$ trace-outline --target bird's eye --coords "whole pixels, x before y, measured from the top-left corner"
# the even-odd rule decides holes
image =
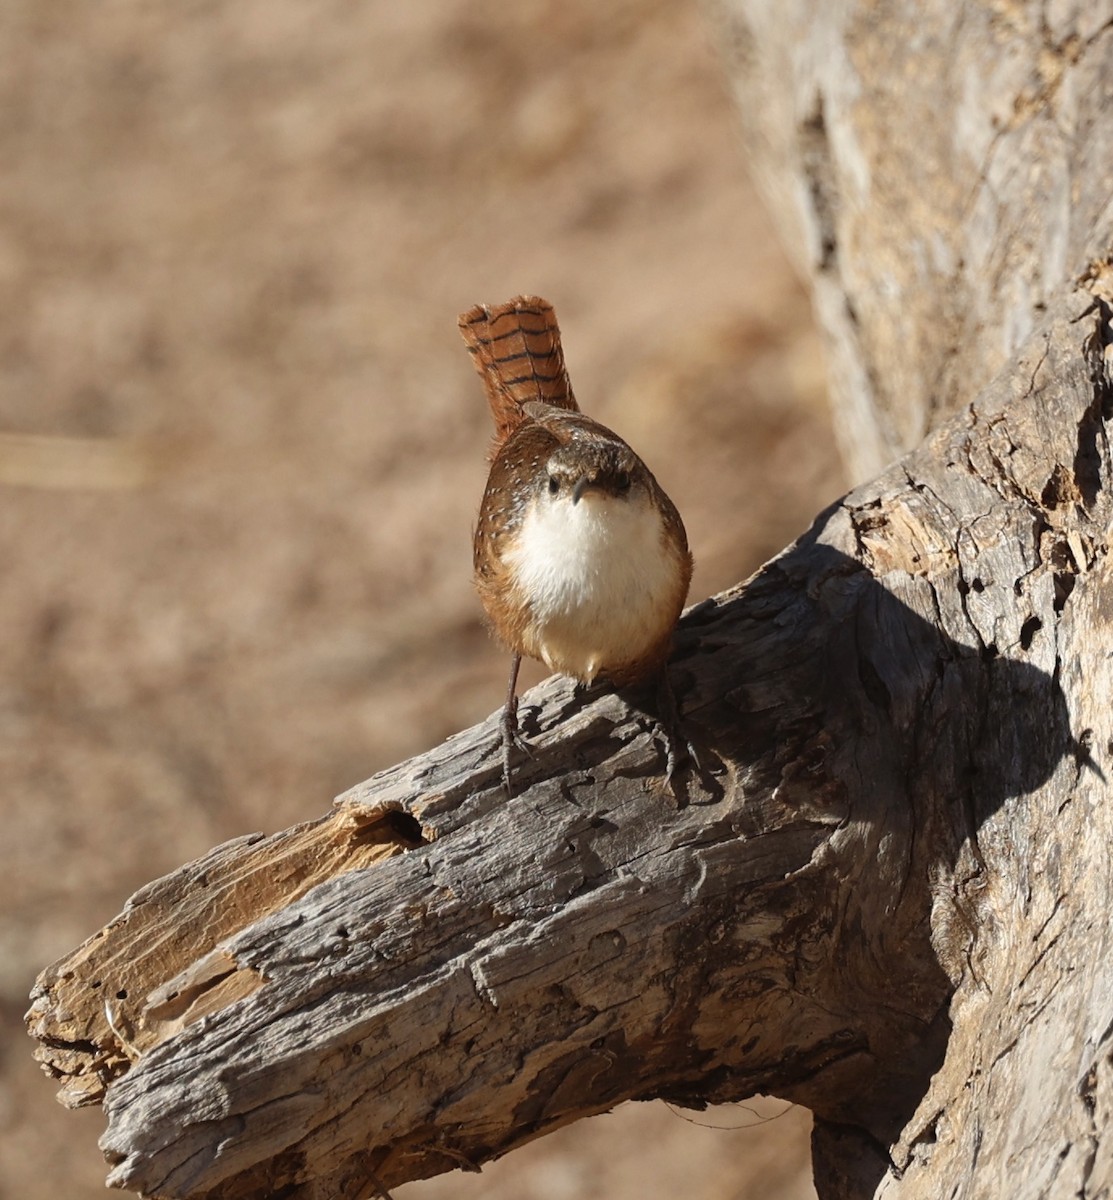
[[[560,481],[558,477],[554,475],[549,475],[548,490],[551,495],[556,495],[560,489]]]
[[[631,479],[628,472],[622,471],[615,478],[615,487],[618,492],[624,492],[628,490],[631,484]]]

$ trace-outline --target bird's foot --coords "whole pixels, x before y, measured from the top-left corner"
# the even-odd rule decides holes
[[[516,696],[509,699],[505,705],[501,724],[502,738],[503,783],[508,799],[513,798],[512,775],[512,754],[515,749],[531,760],[536,756],[531,744],[520,732],[517,715],[518,705]]]
[[[698,773],[701,766],[695,747],[685,732],[666,667],[662,669],[658,679],[657,698],[657,714],[659,726],[663,736],[666,759],[665,782],[678,807],[687,799],[680,791],[677,780],[678,769],[687,759]]]

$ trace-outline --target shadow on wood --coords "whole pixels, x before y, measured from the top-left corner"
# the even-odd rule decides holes
[[[71,1103],[104,1102],[110,1183],[165,1197],[365,1196],[369,1169],[388,1185],[487,1160],[545,1131],[630,1098],[660,1097],[695,1106],[772,1092],[809,1106],[817,1114],[817,1161],[853,1159],[858,1176],[892,1170],[897,1145],[947,1053],[953,988],[978,979],[979,897],[988,872],[980,835],[1001,809],[1021,809],[1080,778],[1089,734],[1072,735],[1057,654],[1076,579],[1090,567],[1074,551],[1105,518],[1108,454],[1102,441],[1092,506],[1054,508],[1047,481],[1082,471],[1078,449],[1108,414],[1086,358],[1101,317],[1087,297],[1073,294],[1036,344],[1046,389],[1028,360],[916,453],[827,511],[806,536],[734,592],[697,606],[683,621],[671,670],[688,729],[716,776],[710,788],[693,775],[687,804],[678,808],[659,780],[663,759],[652,722],[609,691],[577,696],[567,681],[551,680],[524,700],[539,753],[522,769],[513,801],[502,793],[497,717],[339,797],[334,815],[284,833],[234,841],[138,893],[115,922],[40,978],[29,1020],[43,1060]],[[989,452],[1006,435],[1013,453]]]

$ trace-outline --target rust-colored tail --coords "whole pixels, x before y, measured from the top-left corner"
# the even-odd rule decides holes
[[[492,458],[512,431],[525,419],[522,408],[525,403],[539,401],[572,411],[578,410],[564,364],[559,328],[552,305],[539,297],[521,296],[494,307],[478,305],[459,316],[459,327],[484,385],[496,427]]]

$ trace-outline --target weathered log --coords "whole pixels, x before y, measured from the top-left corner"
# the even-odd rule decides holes
[[[754,169],[811,290],[828,349],[836,425],[852,476],[862,479],[913,445],[1018,355],[1059,291],[1073,280],[1105,276],[1113,242],[1113,4],[1023,0],[892,0],[827,4],[809,0],[710,0]],[[1100,963],[1108,938],[1103,784],[1091,771],[1060,802],[1089,810],[1086,821],[1030,798],[982,832],[961,921],[971,937],[971,967],[954,1003],[947,1061],[894,1157],[895,1169],[879,1193],[904,1197],[1100,1194],[1111,1176],[1100,1134],[1109,1099],[1103,1065],[1091,1074],[1079,1064],[1103,1063],[1113,995]],[[1104,427],[1081,428],[1076,459],[1048,479],[1032,515],[1047,538],[1066,532],[1056,586],[1062,606],[1076,606],[1070,628],[1056,624],[1053,674],[1064,691],[1073,729],[1094,729],[1094,744],[1109,752],[1108,683],[1104,663],[1105,540],[1098,527],[1094,544],[1062,524],[1078,505],[1090,509],[1100,501]],[[812,1144],[824,1195],[867,1196],[862,1139],[819,1119]],[[1024,728],[1024,693],[995,708],[990,729]],[[1102,568],[1083,597],[1065,594],[1076,578],[1074,565],[1093,561]],[[986,452],[1012,457],[1014,444],[999,430]],[[1047,622],[1033,614],[1023,640],[1046,636]],[[1051,436],[1054,409],[1042,418]]]
[[[1113,1185],[1104,1128],[1113,1105],[1110,940],[1111,641],[1108,260],[1113,249],[1113,4],[719,0],[727,55],[756,163],[813,288],[829,341],[842,446],[861,477],[927,437],[908,457],[822,514],[811,531],[744,586],[694,609],[681,624],[672,677],[704,767],[678,809],[660,786],[661,752],[637,699],[549,683],[526,699],[526,728],[539,742],[511,803],[500,795],[497,727],[491,721],[341,797],[335,814],[278,836],[236,841],[142,891],[110,927],[40,978],[30,1021],[69,1103],[104,1102],[112,1182],[163,1196],[359,1196],[386,1184],[482,1161],[546,1130],[629,1097],[663,1096],[697,1104],[774,1091],[814,1109],[816,1182],[824,1199],[1101,1195]]]
[[[998,1141],[1027,1167],[1077,1182],[1104,1163],[1081,1149],[1107,1104],[1110,973],[1106,954],[1110,817],[1100,804],[1109,767],[1111,473],[1106,305],[1081,289],[1058,299],[1046,325],[980,400],[895,467],[823,513],[810,532],[740,588],[697,606],[682,621],[671,672],[702,766],[679,807],[661,783],[662,751],[636,697],[548,682],[524,699],[523,724],[538,746],[510,802],[503,798],[495,718],[341,796],[334,815],[273,837],[237,840],[141,891],[103,932],[40,977],[29,1021],[69,1103],[103,1102],[111,1183],[164,1197],[343,1197],[489,1159],[543,1132],[626,1099],[660,1096],[695,1106],[770,1091],[811,1107],[819,1118],[820,1195],[931,1195]],[[1060,1039],[1040,1059],[1059,1106],[1023,1091],[1023,1073],[1049,1029]],[[977,1107],[986,1087],[1008,1104],[1018,1124]],[[1015,1144],[1039,1111],[1041,1139]]]
[[[1011,361],[1038,326],[1053,296],[1111,249],[1113,182],[1113,4],[1110,0],[881,0],[707,0],[738,104],[750,163],[811,292],[828,349],[830,385],[840,446],[855,481],[870,477],[918,443],[942,418],[961,409]]]

